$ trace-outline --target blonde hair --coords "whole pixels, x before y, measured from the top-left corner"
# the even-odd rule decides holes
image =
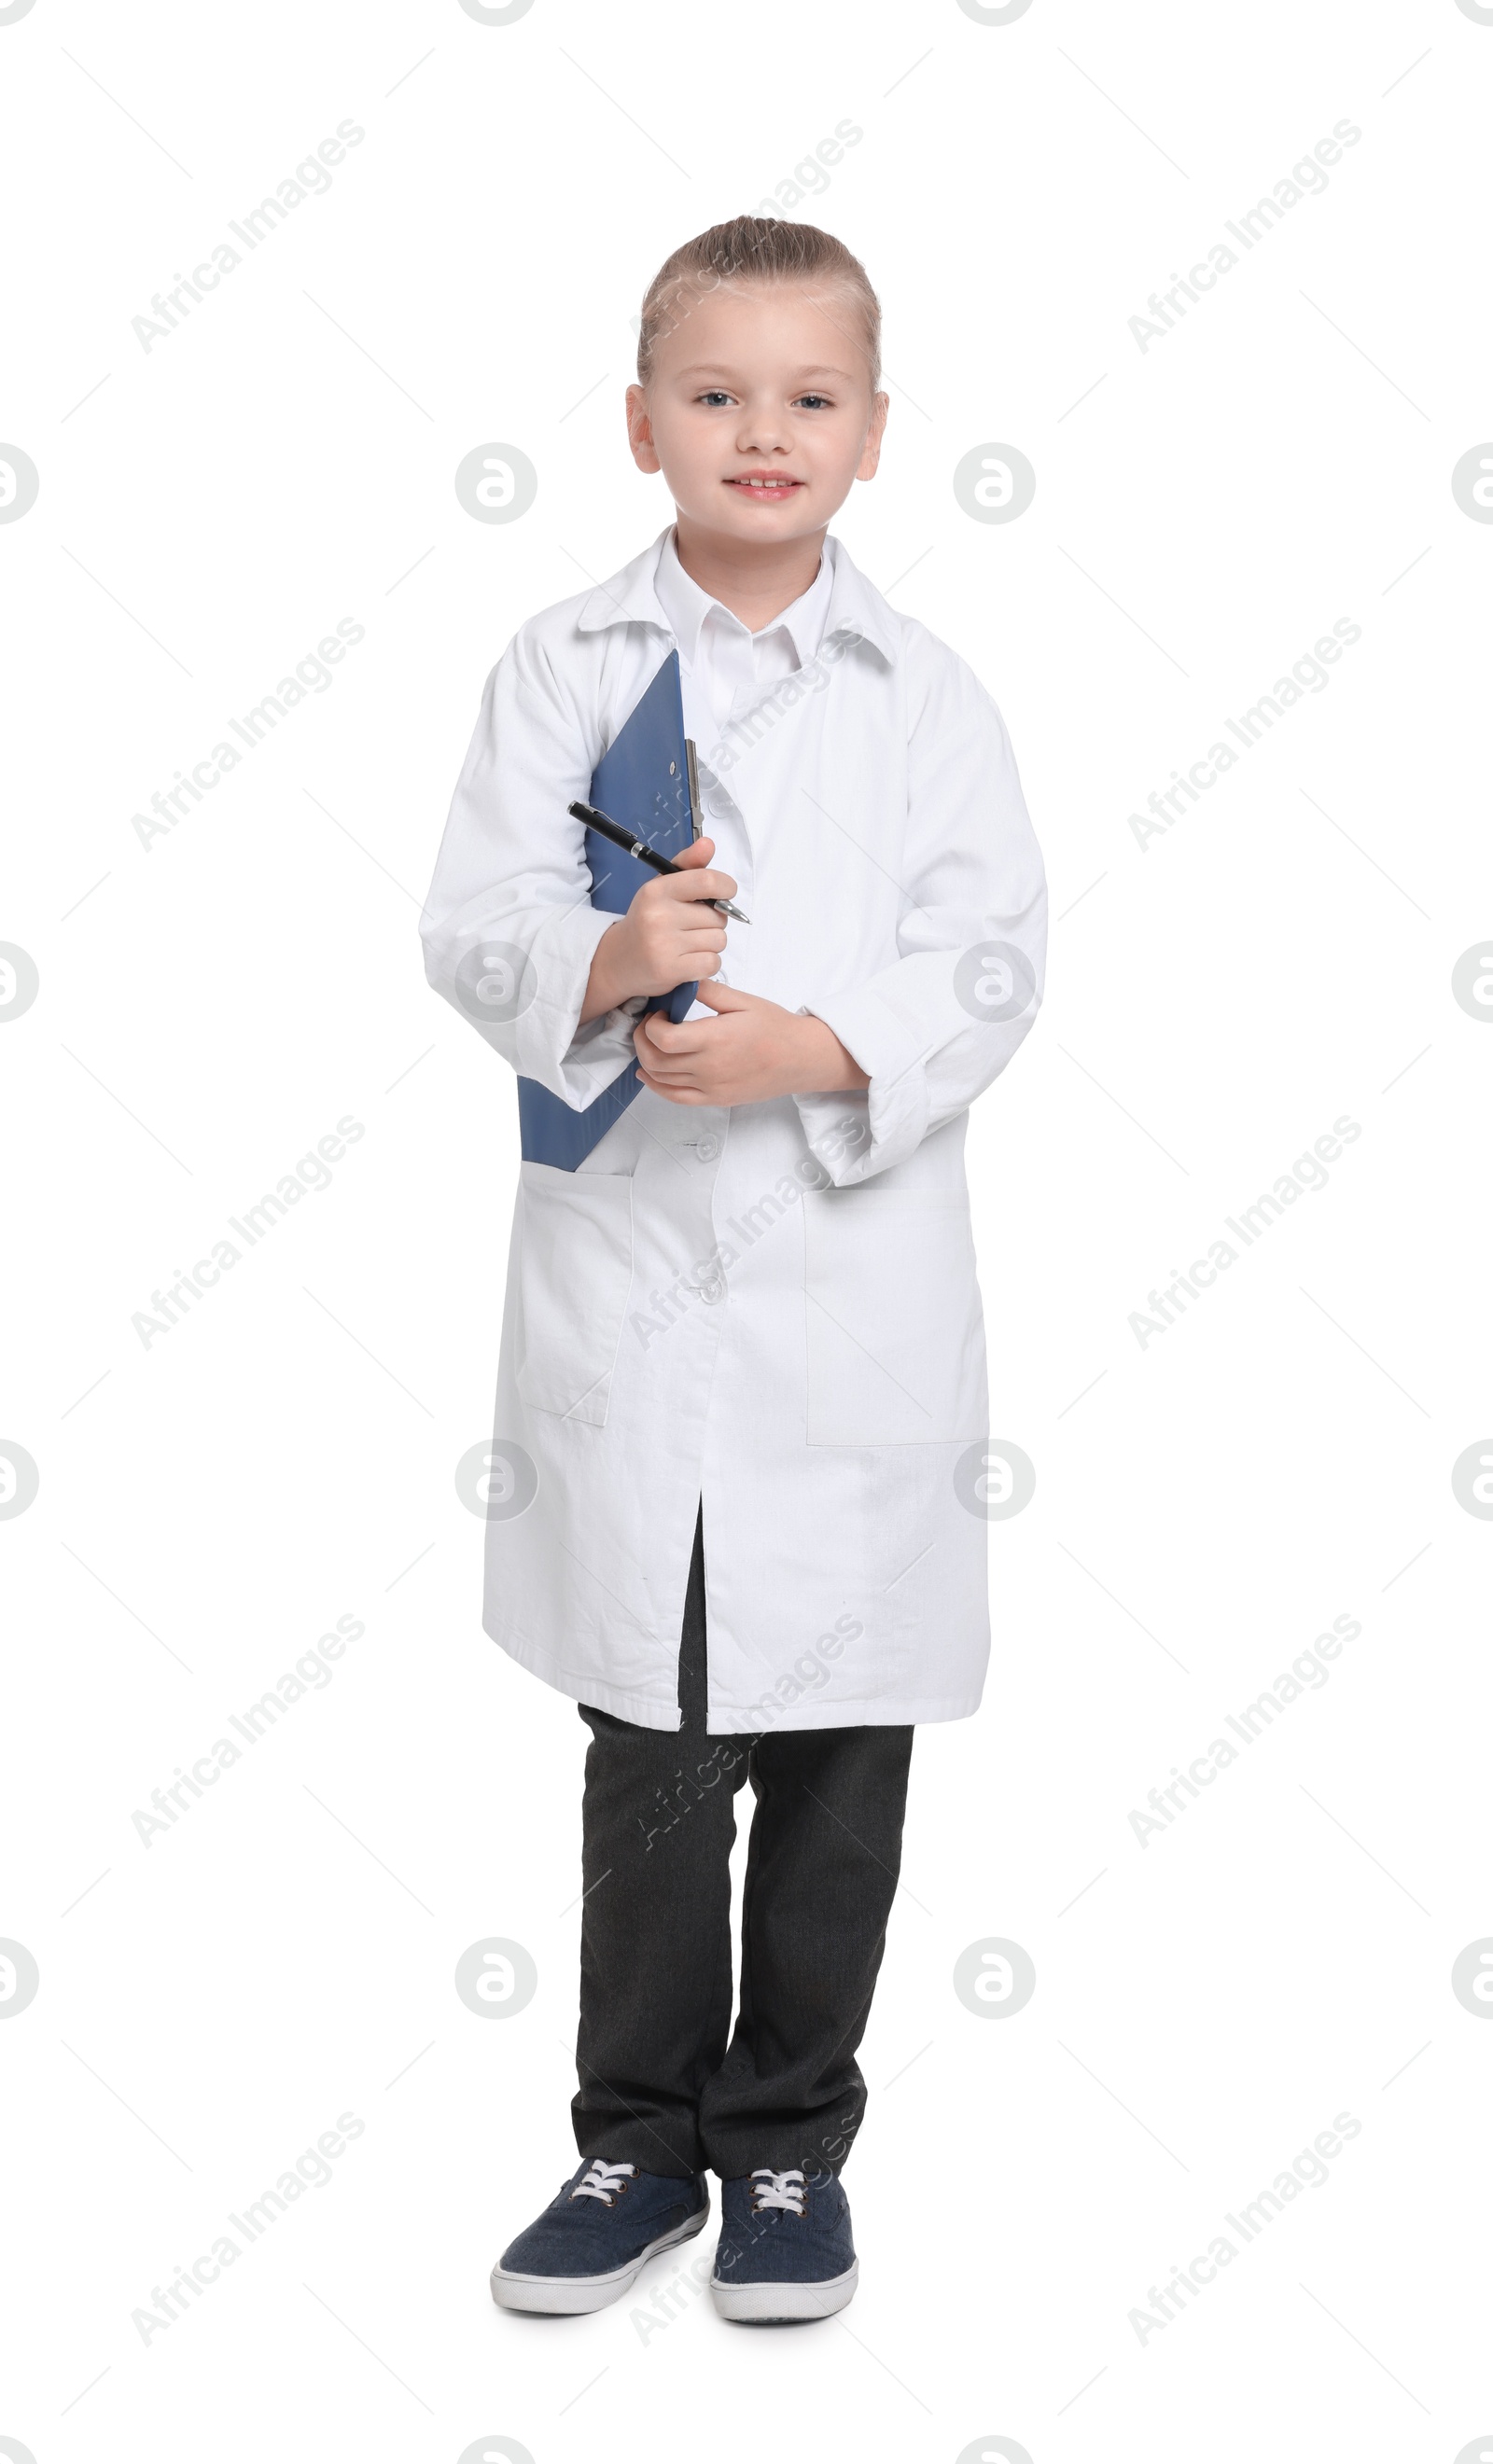
[[[773,282],[799,281],[838,291],[850,302],[856,342],[866,352],[872,393],[880,387],[880,303],[860,260],[837,238],[810,224],[745,215],[715,226],[677,248],[656,274],[644,298],[637,354],[638,382],[646,386],[652,379],[657,342],[684,322],[695,305],[723,284],[747,281]]]

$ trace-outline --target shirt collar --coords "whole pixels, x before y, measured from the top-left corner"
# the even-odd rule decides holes
[[[874,586],[858,571],[841,541],[825,539],[834,555],[823,558],[820,572],[808,594],[778,622],[797,614],[829,578],[823,626],[806,649],[794,630],[795,647],[801,660],[813,657],[830,636],[838,633],[868,642],[889,665],[895,665],[900,649],[899,620]],[[677,628],[667,609],[658,584],[665,544],[671,546],[672,523],[657,539],[612,577],[597,585],[582,602],[576,620],[581,632],[598,631],[622,623],[649,624],[692,649],[698,642],[698,620],[690,637]],[[679,577],[699,597],[701,616],[714,604],[678,567]]]
[[[714,611],[731,627],[744,632],[748,629],[722,603],[707,594],[685,569],[679,558],[672,530],[662,540],[655,579],[656,593],[689,665],[697,659],[699,637],[706,618]],[[805,666],[817,655],[823,640],[833,580],[836,543],[827,538],[816,575],[808,589],[759,631],[762,636],[780,627],[787,631],[800,666]]]

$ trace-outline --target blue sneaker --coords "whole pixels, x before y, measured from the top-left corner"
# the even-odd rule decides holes
[[[823,2318],[848,2304],[859,2279],[847,2199],[838,2178],[828,2174],[805,2177],[801,2170],[759,2167],[748,2178],[722,2182],[722,2224],[710,2290],[719,2316],[738,2322],[772,2323]]]
[[[682,2178],[648,2175],[630,2164],[582,2163],[538,2217],[510,2244],[491,2273],[494,2301],[513,2310],[571,2315],[596,2311],[625,2295],[649,2256],[699,2233],[709,2215],[709,2193],[703,2176]]]

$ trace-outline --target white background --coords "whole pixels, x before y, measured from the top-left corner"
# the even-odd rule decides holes
[[[1493,32],[1448,0],[1269,0],[1247,11],[1047,0],[992,26],[953,5],[628,9],[554,0],[493,26],[442,0],[219,10],[43,0],[0,31],[8,308],[1,434],[37,466],[37,503],[0,534],[12,854],[1,935],[35,959],[41,992],[6,1028],[11,1326],[1,1434],[40,1466],[35,1504],[8,1523],[1,1929],[40,1964],[37,1997],[0,2028],[5,2109],[2,2432],[38,2459],[499,2456],[824,2455],[936,2464],[1024,2448],[1034,2461],[1352,2456],[1360,2464],[1489,2453],[1489,2026],[1452,1993],[1453,1958],[1490,1933],[1488,1526],[1453,1497],[1452,1463],[1489,1432],[1487,1027],[1452,999],[1452,966],[1493,924],[1486,817],[1487,575],[1493,534],[1453,500],[1452,468],[1493,430],[1485,275]],[[561,2325],[497,2315],[487,2268],[570,2167],[582,1724],[480,1632],[481,1523],[457,1500],[453,1466],[488,1432],[517,1130],[508,1073],[424,984],[414,923],[486,672],[524,616],[615,570],[670,518],[625,451],[622,407],[644,285],[672,245],[765,197],[845,118],[864,136],[801,207],[862,254],[884,299],[891,413],[882,470],[836,526],[867,574],[975,664],[1010,725],[1059,917],[1043,1017],[972,1120],[970,1152],[998,1428],[1037,1464],[1034,1502],[990,1533],[997,1648],[980,1716],[917,1737],[902,1891],[864,2055],[871,2104],[848,2171],[863,2284],[844,2321],[790,2334],[728,2329],[697,2292],[646,2336],[629,2304]],[[332,682],[147,852],[130,823],[343,617],[366,628]],[[342,1615],[365,1624],[334,1675],[147,1848],[130,1819]],[[1341,1615],[1362,1625],[1330,1674],[1145,1848],[1127,1817]],[[346,118],[366,131],[333,179],[148,353],[130,323]],[[349,1113],[362,1140],[173,1331],[143,1347],[131,1317]],[[1362,1135],[1183,1318],[1142,1349],[1127,1320],[1344,1113]],[[1142,850],[1127,822],[1343,617],[1362,638],[1197,807]],[[1362,140],[1166,338],[1140,351],[1127,324],[1345,117]],[[362,2137],[171,2326],[143,2343],[130,2317],[346,2111]],[[1129,2316],[1343,2112],[1360,2134],[1172,2323],[1140,2341]],[[521,521],[485,527],[456,502],[456,463],[493,440],[530,456],[539,493]],[[993,2022],[955,1997],[955,1958],[989,1936],[1022,1944],[1039,1979],[1025,2011]],[[999,441],[1030,457],[1036,502],[1009,526],[970,519],[951,485],[962,455]],[[455,1961],[488,1935],[529,1949],[539,1990],[498,2025],[456,1998]]]

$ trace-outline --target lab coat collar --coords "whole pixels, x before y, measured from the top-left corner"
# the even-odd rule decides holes
[[[647,623],[678,639],[657,594],[656,577],[664,541],[671,535],[672,523],[658,539],[610,579],[599,584],[583,601],[576,622],[581,632],[596,631],[623,623]],[[840,632],[867,641],[889,666],[896,663],[899,648],[896,619],[883,597],[854,566],[842,541],[834,540],[832,583],[823,640]]]

